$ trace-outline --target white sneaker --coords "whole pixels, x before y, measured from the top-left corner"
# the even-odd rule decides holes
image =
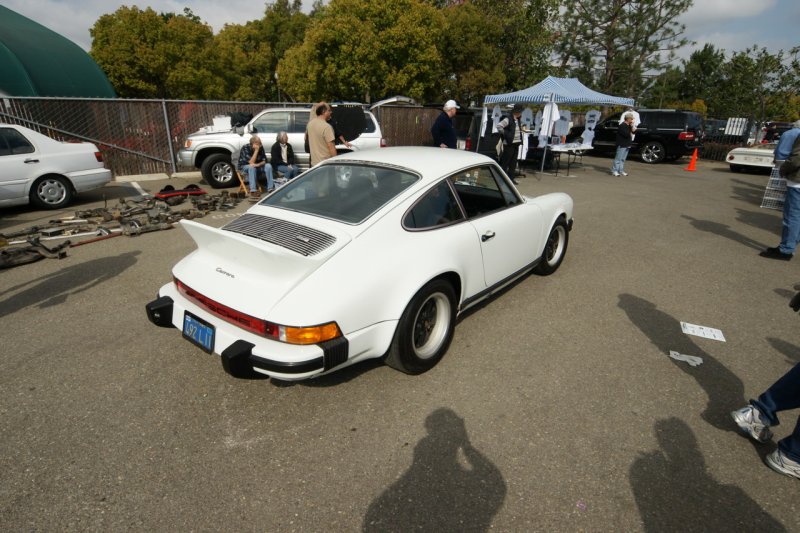
[[[768,466],[777,472],[782,474],[800,479],[800,463],[790,459],[778,449],[766,456],[766,461]]]
[[[628,173],[623,171],[622,173],[621,171],[621,175],[624,176],[628,176]]]
[[[617,172],[612,172],[611,175],[617,177],[618,177],[621,175]]]

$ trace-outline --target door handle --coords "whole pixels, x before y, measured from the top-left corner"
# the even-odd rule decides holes
[[[24,160],[24,163],[28,164],[29,163],[37,163],[40,161],[37,159],[33,159],[29,158]]]
[[[495,237],[495,232],[494,232],[490,230],[485,233],[481,236],[481,242],[485,242]]]

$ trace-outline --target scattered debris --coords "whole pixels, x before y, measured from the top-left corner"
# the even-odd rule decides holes
[[[685,334],[703,337],[723,342],[726,342],[725,338],[722,332],[718,329],[681,322],[681,329]]]
[[[172,229],[174,223],[182,219],[200,218],[213,211],[225,211],[235,207],[243,198],[238,194],[230,194],[227,190],[212,196],[196,185],[190,185],[180,191],[169,185],[154,196],[147,195],[120,199],[116,205],[76,211],[74,216],[64,217],[42,224],[7,233],[0,233],[0,268],[7,268],[40,260],[47,257],[62,258],[66,255],[66,249],[124,235],[135,236],[145,233]],[[171,209],[188,198],[191,202],[191,208],[178,211]],[[52,248],[45,247],[40,241],[61,240],[70,239]],[[88,237],[75,242],[76,237]]]
[[[670,350],[669,355],[673,359],[687,362],[691,366],[695,367],[703,363],[703,359],[701,357],[682,354],[678,352]]]

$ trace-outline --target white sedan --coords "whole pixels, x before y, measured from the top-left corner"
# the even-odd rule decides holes
[[[250,375],[254,371],[284,380],[297,380],[317,376],[366,359],[383,358],[388,365],[412,375],[429,370],[444,356],[453,336],[457,316],[531,271],[546,275],[554,273],[564,259],[573,218],[573,200],[563,192],[533,197],[522,196],[494,161],[476,153],[435,148],[399,147],[356,152],[329,159],[268,195],[239,218],[220,229],[185,220],[181,222],[198,247],[172,269],[173,281],[160,288],[157,299],[146,305],[148,318],[158,326],[179,328],[184,338],[206,352],[220,354],[225,371],[237,376]]]
[[[773,168],[774,152],[776,144],[771,144],[760,144],[744,147],[739,147],[732,150],[727,154],[726,159],[730,166],[731,172],[739,172],[746,169],[751,170],[769,170]]]
[[[64,207],[70,202],[74,194],[101,187],[112,180],[112,172],[104,167],[102,155],[94,144],[82,142],[60,142],[28,128],[12,124],[0,124],[0,206],[26,205],[31,202],[39,208],[52,209]]]

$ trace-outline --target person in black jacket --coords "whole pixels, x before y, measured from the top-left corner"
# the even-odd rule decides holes
[[[619,125],[616,136],[616,146],[617,146],[615,158],[612,167],[611,172],[613,176],[626,176],[629,174],[624,171],[624,164],[633,141],[633,132],[637,131],[633,124],[634,118],[632,114],[625,114],[624,121]]]
[[[449,100],[443,105],[443,110],[432,126],[431,131],[434,146],[444,148],[448,148],[457,149],[457,144],[456,132],[453,125],[452,118],[460,107],[456,103],[454,100]]]
[[[511,115],[504,116],[498,124],[498,128],[501,132],[503,140],[503,150],[501,156],[501,166],[507,175],[516,184],[518,183],[515,176],[519,150],[522,142],[522,130],[520,118],[525,106],[518,104],[513,107]]]
[[[274,172],[272,173],[281,172],[286,180],[290,180],[299,174],[299,168],[295,163],[295,158],[292,145],[288,143],[288,136],[286,131],[281,131],[277,134],[276,141],[271,148],[271,158],[270,162]]]

